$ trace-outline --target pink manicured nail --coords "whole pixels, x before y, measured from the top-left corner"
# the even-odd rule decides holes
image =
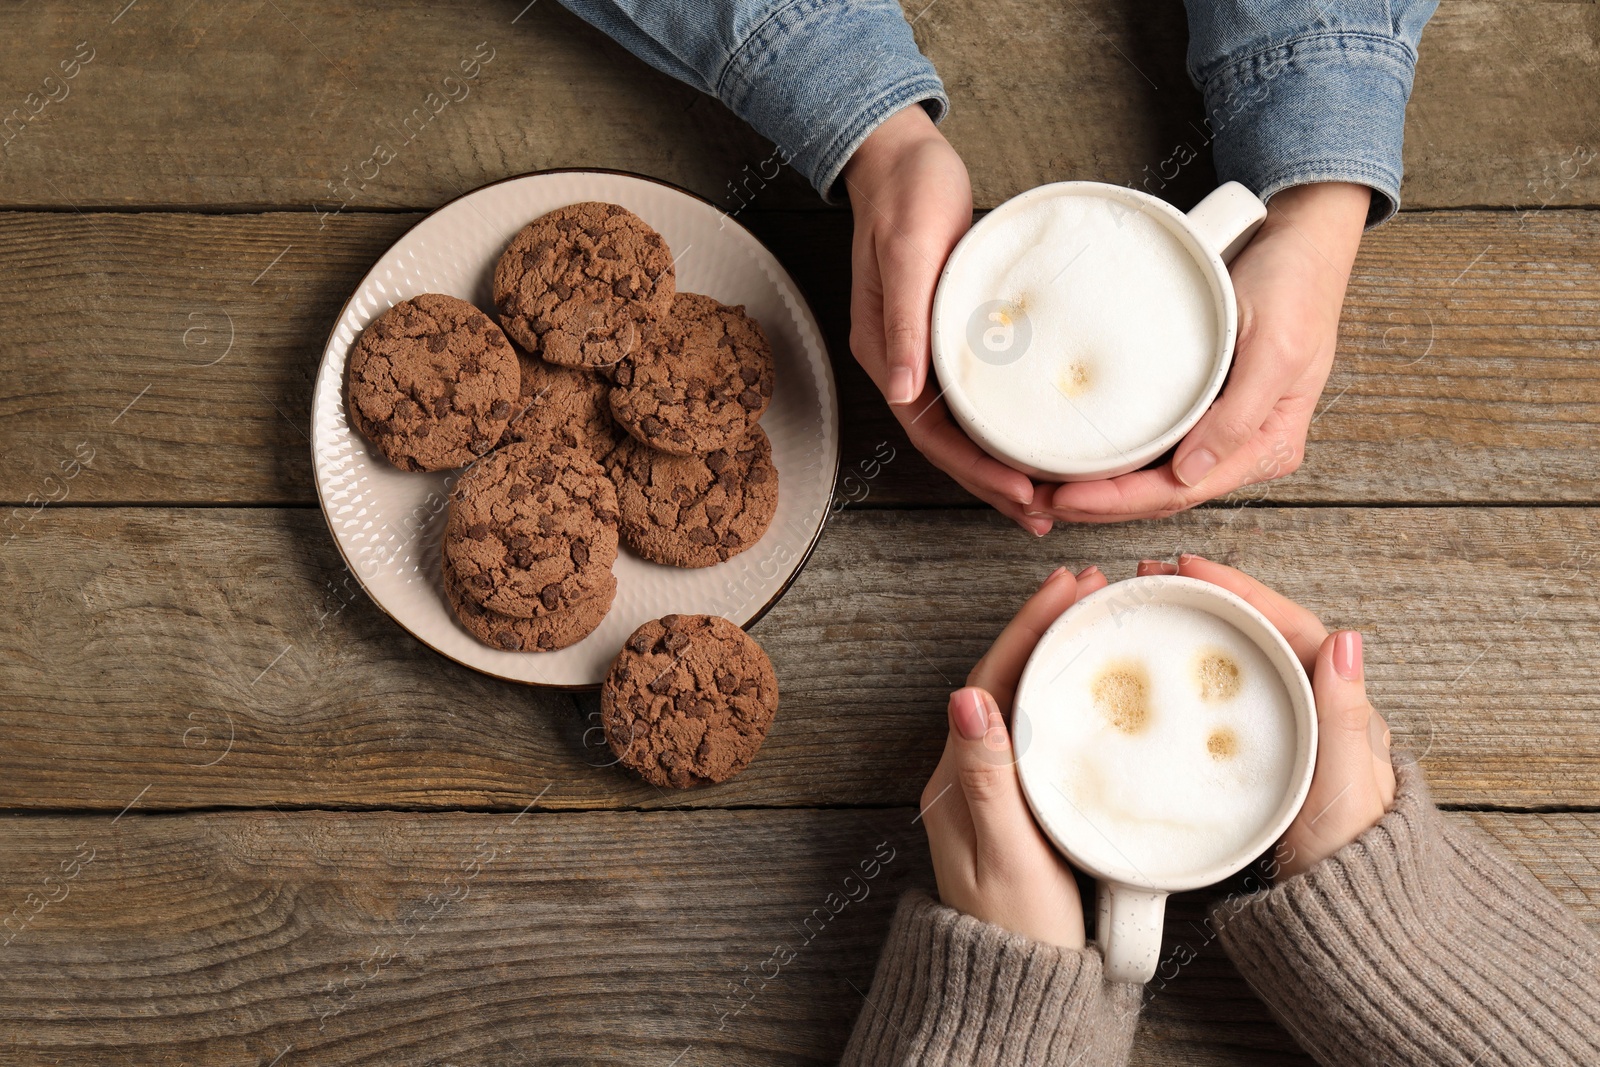
[[[1041,584],[1041,586],[1046,585],[1057,579],[1063,574],[1067,572],[1066,566],[1058,566],[1047,575],[1046,579]]]
[[[1205,562],[1206,558],[1196,554],[1184,552],[1178,556],[1178,561],[1180,566],[1186,565],[1198,561]]]
[[[1089,565],[1077,574],[1077,580],[1082,581],[1098,573],[1099,569],[1097,565]]]
[[[886,396],[891,404],[903,405],[911,402],[915,397],[913,372],[909,368],[902,367],[891,370]]]
[[[1361,679],[1363,667],[1363,651],[1362,638],[1360,632],[1347,630],[1336,633],[1332,657],[1335,670],[1346,681],[1357,681]]]
[[[967,740],[976,741],[983,738],[987,729],[988,712],[982,697],[982,691],[973,686],[956,691],[950,698],[950,715],[958,733]]]

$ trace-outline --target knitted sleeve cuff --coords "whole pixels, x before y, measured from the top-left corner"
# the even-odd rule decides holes
[[[1320,1064],[1393,1064],[1600,1063],[1600,941],[1523,869],[1465,821],[1446,820],[1433,805],[1415,762],[1396,759],[1396,803],[1380,821],[1337,854],[1266,892],[1224,902],[1212,913],[1224,947],[1252,988]]]
[[[1139,1009],[1140,986],[1105,983],[1096,949],[1074,951],[1039,943],[945,907],[924,893],[913,891],[901,899],[873,981],[842,1062],[847,1067],[915,1064],[936,1067],[981,1063],[1004,1067],[1028,1065],[1119,1065],[1126,1062]]]

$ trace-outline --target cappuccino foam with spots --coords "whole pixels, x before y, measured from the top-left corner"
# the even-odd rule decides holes
[[[1224,863],[1259,836],[1279,815],[1297,769],[1297,718],[1283,679],[1261,648],[1227,621],[1197,607],[1148,602],[1109,612],[1056,648],[1037,666],[1045,683],[1031,686],[1019,714],[1027,717],[1029,757],[1044,784],[1030,791],[1030,801],[1045,808],[1056,832],[1071,841],[1077,859],[1094,869],[1127,872],[1132,881],[1159,884]]]
[[[997,207],[969,230],[945,263],[933,306],[932,358],[939,385],[953,418],[981,447],[1014,468],[1049,481],[1112,477],[1155,461],[1193,427],[1218,393],[1232,358],[1238,306],[1225,264],[1257,228],[1266,210],[1253,193],[1227,182],[1188,214],[1140,191],[1093,182],[1062,182],[1031,189]]]

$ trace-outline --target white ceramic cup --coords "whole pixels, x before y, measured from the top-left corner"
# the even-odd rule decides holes
[[[1227,265],[1252,237],[1267,215],[1261,199],[1235,181],[1222,184],[1186,215],[1164,201],[1139,190],[1099,182],[1071,181],[1035,187],[1001,204],[972,227],[953,250],[942,270],[933,305],[931,338],[932,365],[953,418],[980,447],[1009,466],[1046,481],[1074,481],[1111,477],[1141,468],[1177,444],[1204,414],[1222,387],[1231,363],[1237,330],[1237,304]],[[1006,410],[986,410],[961,387],[960,362],[973,359],[970,341],[973,314],[986,315],[1009,329],[1012,323],[993,308],[1006,293],[957,293],[951,279],[962,259],[1006,221],[1037,207],[1045,199],[1060,197],[1094,197],[1126,210],[1142,213],[1165,227],[1198,268],[1210,289],[1217,329],[1210,356],[1211,364],[1201,395],[1177,422],[1148,441],[1119,443],[1113,456],[1081,457],[1040,445],[1038,429],[1026,426]],[[1027,381],[1019,378],[1019,388],[1029,388]]]
[[[1015,699],[1013,725],[1020,779],[1034,816],[1048,838],[1073,864],[1098,881],[1095,940],[1103,954],[1108,981],[1144,983],[1154,975],[1159,960],[1165,901],[1169,894],[1215,884],[1235,874],[1274,845],[1303,806],[1314,768],[1318,734],[1312,686],[1293,649],[1267,618],[1242,599],[1218,586],[1187,577],[1154,575],[1114,583],[1078,602],[1055,622],[1040,639],[1022,675]],[[1278,673],[1292,711],[1296,733],[1287,788],[1273,817],[1230,855],[1202,869],[1165,874],[1154,881],[1128,866],[1115,870],[1086,857],[1096,855],[1089,842],[1076,843],[1060,815],[1064,801],[1055,784],[1062,770],[1046,747],[1030,743],[1042,715],[1060,714],[1061,704],[1051,699],[1053,681],[1061,674],[1063,657],[1074,655],[1079,639],[1092,624],[1124,614],[1133,625],[1141,606],[1170,605],[1200,609],[1227,623],[1257,646]]]

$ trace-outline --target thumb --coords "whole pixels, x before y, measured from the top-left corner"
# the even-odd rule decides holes
[[[1370,721],[1375,712],[1367,697],[1364,682],[1363,654],[1361,633],[1351,630],[1342,630],[1329,635],[1320,646],[1314,670],[1313,686],[1319,730],[1325,733],[1319,741],[1318,771],[1322,771],[1324,754],[1331,762],[1328,769],[1363,766],[1372,758]]]
[[[1262,358],[1270,353],[1255,351],[1253,360],[1239,359],[1232,377],[1217,400],[1180,444],[1173,460],[1173,472],[1179,481],[1191,488],[1199,484],[1212,470],[1226,461],[1253,439],[1284,395],[1293,379],[1291,359]]]
[[[939,267],[901,236],[880,249],[883,289],[882,323],[886,360],[885,397],[892,404],[908,404],[922,393],[930,360],[929,337],[932,303]]]
[[[973,823],[979,854],[1001,855],[1012,854],[1027,843],[1033,820],[1021,791],[1015,763],[1016,756],[1005,721],[992,695],[979,687],[966,687],[951,695],[949,711],[952,729],[948,750]]]
[[[1358,821],[1379,795],[1374,777],[1373,720],[1376,714],[1365,692],[1361,634],[1347,629],[1329,635],[1320,646],[1314,668],[1313,685],[1319,734],[1313,782],[1304,807],[1312,819],[1308,827],[1316,837],[1333,832],[1353,818]],[[1376,815],[1382,814],[1381,799]]]

